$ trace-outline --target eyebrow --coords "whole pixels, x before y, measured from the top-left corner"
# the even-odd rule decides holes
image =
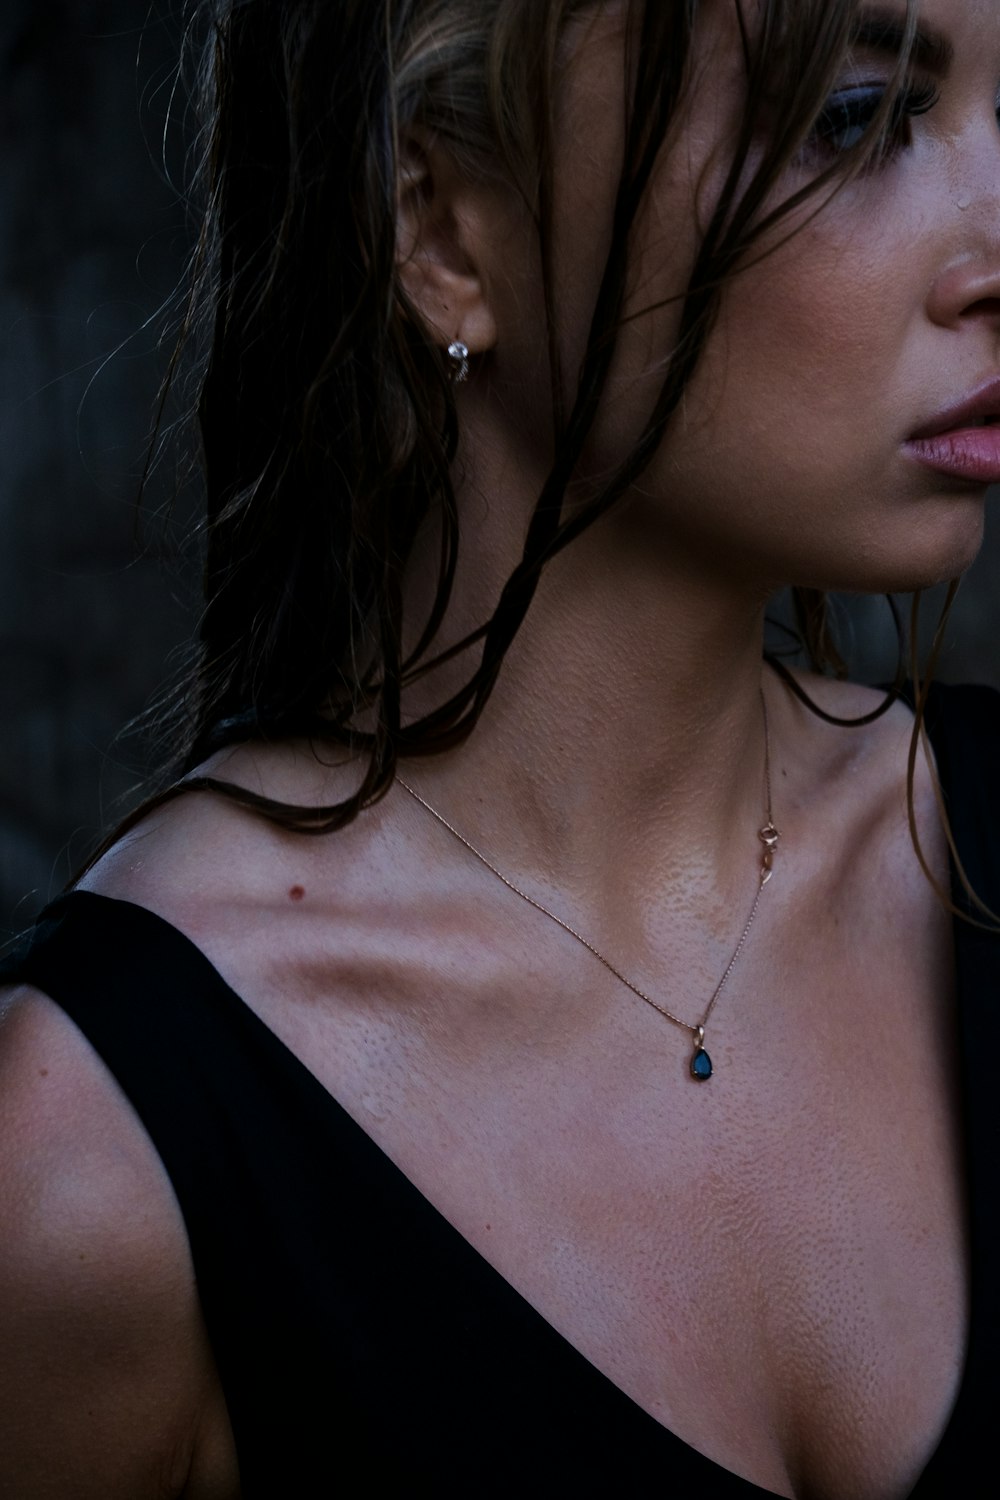
[[[875,8],[863,12],[852,32],[852,45],[856,48],[865,48],[900,56],[907,46],[907,25],[895,12]],[[927,24],[919,24],[913,34],[911,56],[917,65],[942,77],[949,72],[954,60],[954,47],[941,31]]]

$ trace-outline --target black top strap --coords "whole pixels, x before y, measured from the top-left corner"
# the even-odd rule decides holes
[[[77,1022],[131,1099],[169,1173],[186,1222],[204,1315],[230,1409],[246,1500],[331,1493],[486,1495],[552,1491],[594,1482],[596,1492],[685,1497],[704,1487],[706,1466],[721,1500],[750,1500],[761,1491],[698,1455],[654,1421],[581,1356],[441,1216],[177,930],[142,907],[76,892],[50,906],[27,946],[0,971],[47,993]]]

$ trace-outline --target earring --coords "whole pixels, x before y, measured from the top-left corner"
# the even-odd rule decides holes
[[[469,372],[469,349],[465,343],[457,339],[448,346],[447,354],[451,364],[448,374],[451,382],[456,384],[466,382]]]

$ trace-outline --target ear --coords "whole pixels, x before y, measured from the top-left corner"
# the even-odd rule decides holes
[[[495,347],[497,336],[496,321],[483,272],[488,243],[486,194],[463,177],[445,143],[428,132],[413,129],[401,140],[397,202],[397,266],[403,289],[419,313],[432,339],[445,349],[455,338],[465,343],[474,356]]]

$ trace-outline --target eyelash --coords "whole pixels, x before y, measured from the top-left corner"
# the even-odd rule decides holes
[[[883,85],[870,85],[841,91],[830,97],[813,127],[812,139],[828,152],[837,155],[850,151],[860,143],[868,131],[884,99],[885,89]],[[935,85],[928,83],[903,89],[894,103],[885,131],[885,145],[876,155],[883,158],[911,144],[910,121],[929,112],[939,101],[939,90]]]

